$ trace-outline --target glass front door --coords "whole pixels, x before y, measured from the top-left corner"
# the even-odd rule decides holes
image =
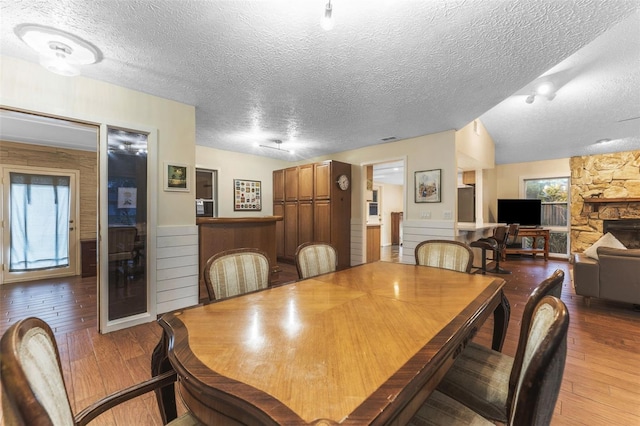
[[[70,170],[37,168],[33,167],[3,167],[5,219],[7,217],[3,251],[7,254],[3,282],[23,281],[73,275],[77,274],[76,267],[77,228],[76,223],[76,171]]]

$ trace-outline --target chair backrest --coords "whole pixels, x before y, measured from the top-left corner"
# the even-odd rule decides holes
[[[217,300],[265,288],[270,285],[271,267],[267,254],[262,250],[251,248],[241,248],[220,252],[207,260],[203,273],[210,301]]]
[[[522,426],[550,424],[561,385],[566,358],[569,314],[565,304],[559,299],[553,296],[545,296],[535,308],[528,334],[528,342],[524,356],[522,369],[516,386],[514,401],[510,408],[508,424]]]
[[[511,240],[507,243],[509,244],[515,244],[518,236],[519,230],[519,224],[510,224],[508,228],[508,238]]]
[[[1,380],[3,389],[2,402],[6,425],[74,425],[74,419],[65,387],[58,349],[54,336],[48,324],[37,318],[31,317],[19,321],[11,326],[2,337],[0,344],[0,356],[2,360]]]
[[[509,235],[509,228],[510,227],[501,225],[502,226],[497,226],[494,230],[493,235],[493,239],[495,239],[498,245],[498,249],[501,250],[506,245]]]
[[[135,241],[137,234],[137,228],[134,226],[116,226],[108,228],[108,246],[109,260],[121,260],[130,259],[135,245]]]
[[[417,265],[429,266],[452,270],[460,272],[468,272],[471,270],[474,255],[470,247],[461,242],[448,240],[427,240],[418,244],[415,249],[415,260]]]
[[[337,253],[335,248],[328,243],[306,242],[297,247],[295,254],[296,267],[300,279],[307,278],[335,271],[337,267]]]
[[[514,395],[523,365],[523,363],[529,340],[529,332],[536,308],[542,299],[547,296],[554,296],[560,300],[564,278],[564,272],[558,268],[552,275],[541,282],[531,293],[524,308],[522,318],[518,344],[514,358],[514,361],[509,380],[509,389],[507,403],[509,407],[513,402]]]

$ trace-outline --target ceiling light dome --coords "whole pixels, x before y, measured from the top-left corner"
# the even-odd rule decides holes
[[[86,65],[98,62],[100,58],[100,53],[96,47],[74,35],[57,29],[33,24],[24,24],[16,27],[15,32],[20,39],[39,54],[39,60],[40,64],[50,71],[65,76],[74,76],[79,74],[79,70],[75,67],[78,65]]]

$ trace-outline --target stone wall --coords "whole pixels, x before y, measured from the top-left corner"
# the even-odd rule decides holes
[[[603,234],[603,220],[636,219],[640,218],[640,151],[634,151],[588,156],[574,157],[570,158],[571,176],[571,252],[582,252],[600,238]],[[612,202],[596,203],[589,202],[587,198],[612,199]]]

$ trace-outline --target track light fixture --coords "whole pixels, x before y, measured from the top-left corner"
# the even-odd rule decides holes
[[[537,95],[538,96],[546,97],[545,98],[550,101],[554,99],[556,95],[555,88],[554,84],[550,81],[543,81],[535,86],[534,92],[527,96],[525,100],[526,104],[532,104],[535,100]]]
[[[281,148],[282,140],[276,139],[270,140],[276,144],[276,146],[266,145],[260,144],[259,147],[272,149],[287,153],[292,154],[295,152]]]

